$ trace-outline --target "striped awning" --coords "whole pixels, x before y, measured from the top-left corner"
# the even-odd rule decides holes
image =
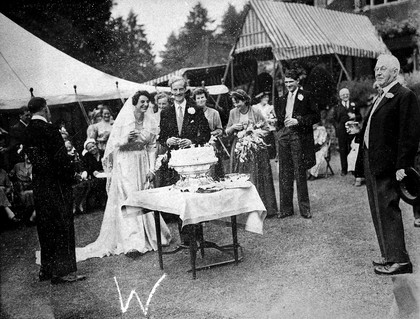
[[[340,12],[302,4],[263,0],[250,0],[250,7],[235,49],[233,55],[260,49],[271,48],[276,60],[286,60],[318,55],[336,54],[350,56],[369,58],[375,58],[380,54],[389,51],[367,16]]]

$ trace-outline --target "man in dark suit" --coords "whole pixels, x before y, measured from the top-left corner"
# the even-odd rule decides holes
[[[414,93],[400,84],[397,79],[400,69],[400,64],[397,58],[391,55],[380,55],[375,66],[375,79],[382,89],[382,93],[376,100],[362,128],[361,135],[363,146],[358,158],[356,170],[360,170],[361,162],[364,167],[369,204],[382,257],[381,261],[373,261],[375,273],[383,275],[391,275],[412,272],[412,265],[405,244],[403,224],[399,203],[400,199],[397,181],[401,181],[406,176],[405,169],[414,165],[414,161],[420,137],[420,112],[417,99]]]
[[[64,143],[58,128],[50,124],[50,112],[45,99],[38,97],[34,97],[28,102],[28,107],[33,116],[25,131],[24,142],[24,148],[33,166],[33,191],[35,208],[37,213],[37,227],[39,240],[41,248],[41,268],[39,274],[39,281],[50,280],[54,284],[72,282],[85,279],[85,276],[76,275],[75,240],[72,207],[72,184],[74,176],[74,170],[65,148]]]
[[[174,77],[169,82],[174,100],[167,108],[163,109],[161,113],[159,142],[163,145],[165,145],[170,149],[186,148],[192,145],[202,145],[208,142],[210,138],[210,128],[202,110],[196,107],[195,102],[185,99],[186,85],[185,80],[181,77]]]
[[[346,130],[345,123],[351,120],[354,121],[361,121],[361,115],[358,106],[354,102],[350,100],[350,91],[346,88],[342,88],[339,92],[340,101],[334,110],[334,118],[336,125],[336,133],[338,140],[340,158],[341,166],[341,176],[347,175],[348,169],[347,157],[351,149],[351,144],[352,136],[349,135]]]
[[[7,150],[9,153],[9,162],[11,169],[17,162],[23,162],[23,157],[19,155],[17,151],[18,151],[20,147],[23,143],[24,135],[25,130],[31,118],[31,114],[27,106],[22,106],[19,111],[19,120],[17,124],[13,125],[10,129],[10,142]]]
[[[170,150],[182,148],[187,148],[193,145],[202,145],[208,142],[210,138],[210,127],[202,109],[196,107],[195,103],[185,98],[186,88],[187,82],[181,77],[174,77],[169,80],[169,84],[174,100],[169,106],[163,109],[161,113],[159,143],[169,148],[169,159],[170,157]],[[162,173],[165,185],[169,185],[174,183],[180,178],[174,170],[167,167],[167,162],[161,166]],[[181,242],[187,244],[186,234],[185,231],[180,232],[181,238]]]
[[[288,70],[285,75],[285,83],[288,93],[281,98],[275,109],[279,127],[279,173],[280,195],[280,211],[279,218],[283,218],[294,214],[293,205],[294,179],[296,179],[299,208],[301,216],[305,218],[311,218],[312,216],[310,209],[306,172],[310,168],[314,166],[316,162],[315,157],[313,133],[313,125],[321,120],[316,105],[312,101],[310,92],[302,90],[298,86],[299,77],[296,70]]]

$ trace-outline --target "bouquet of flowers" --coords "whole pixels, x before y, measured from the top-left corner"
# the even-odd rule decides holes
[[[264,126],[264,122],[253,123],[251,122],[246,125],[243,130],[237,133],[238,140],[236,144],[235,150],[235,154],[241,163],[253,161],[255,153],[262,149],[265,149],[267,146],[262,137],[265,131],[261,128]]]

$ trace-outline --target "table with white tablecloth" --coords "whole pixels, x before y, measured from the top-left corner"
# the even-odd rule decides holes
[[[266,216],[266,212],[265,207],[254,185],[251,184],[247,187],[229,188],[214,192],[203,193],[182,191],[173,186],[145,190],[131,193],[123,204],[123,212],[128,215],[139,213],[139,207],[145,210],[155,211],[156,232],[158,241],[158,250],[161,269],[163,269],[162,248],[160,237],[160,223],[159,212],[163,212],[178,215],[182,221],[183,227],[213,220],[226,220],[226,218],[230,218],[232,229],[234,254],[236,264],[238,260],[238,247],[236,231],[238,226],[248,231],[260,234],[263,234],[263,222]],[[195,279],[195,259],[197,247],[194,247],[196,242],[195,237],[190,244],[191,260],[193,275]]]

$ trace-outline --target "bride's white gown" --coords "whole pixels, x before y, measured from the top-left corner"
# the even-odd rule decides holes
[[[143,130],[141,135],[142,139],[140,143],[133,143],[129,144],[124,141],[113,151],[112,176],[108,192],[108,199],[99,236],[96,241],[82,248],[76,248],[76,260],[80,261],[95,257],[102,257],[114,254],[126,253],[131,250],[136,250],[142,253],[152,250],[157,250],[157,246],[154,216],[153,212],[144,214],[139,210],[138,214],[131,214],[128,216],[122,212],[121,206],[128,196],[133,192],[143,189],[146,181],[146,175],[149,171],[150,165],[154,165],[154,152],[153,150],[156,136]],[[162,245],[168,245],[171,238],[169,230],[162,217],[160,221],[161,225]]]

